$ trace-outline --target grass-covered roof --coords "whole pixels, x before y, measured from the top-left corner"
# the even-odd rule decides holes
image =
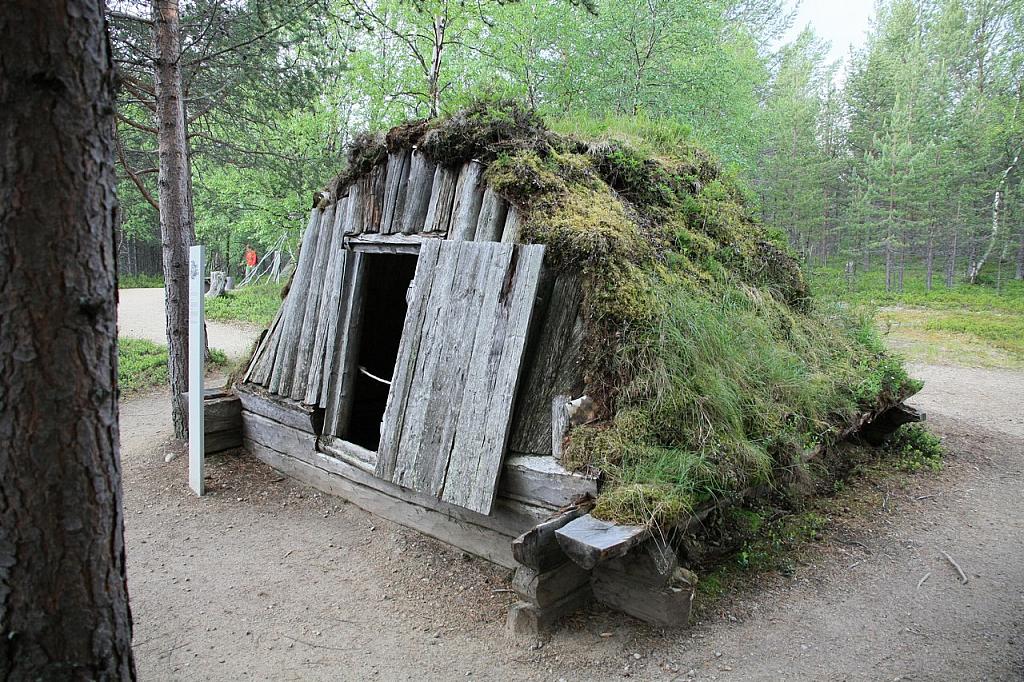
[[[780,485],[799,478],[805,451],[829,442],[861,412],[914,391],[899,361],[886,354],[868,317],[817,303],[782,237],[760,224],[745,185],[677,127],[634,121],[547,123],[512,103],[482,103],[448,117],[398,126],[385,135],[363,135],[351,146],[348,170],[335,182],[346,183],[382,161],[388,151],[414,146],[438,163],[456,164],[477,158],[487,166],[485,177],[490,186],[519,209],[524,217],[521,241],[547,244],[550,265],[582,273],[585,289],[587,391],[601,406],[602,421],[573,429],[565,453],[567,467],[597,466],[607,479],[594,514],[626,522],[676,522],[703,501],[759,485]]]

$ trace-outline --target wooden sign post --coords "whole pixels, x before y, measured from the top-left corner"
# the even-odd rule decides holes
[[[205,428],[203,396],[204,392],[204,374],[205,294],[204,289],[205,247],[200,245],[190,247],[189,277],[189,328],[188,347],[189,365],[188,390],[189,475],[189,487],[199,496],[204,496],[204,434]]]

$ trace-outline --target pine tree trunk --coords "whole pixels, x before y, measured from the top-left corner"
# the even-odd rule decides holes
[[[952,288],[955,283],[956,267],[958,252],[958,240],[959,230],[955,227],[946,269],[946,281],[945,283],[947,288]]]
[[[1019,242],[1017,251],[1015,275],[1015,280],[1024,280],[1024,227],[1022,227],[1019,236]]]
[[[926,248],[926,290],[931,292],[933,285],[934,255],[934,236],[930,234],[929,235]]]
[[[116,218],[114,139],[115,76],[105,32],[102,3],[78,0],[9,0],[0,13],[0,198],[0,290],[3,302],[0,331],[0,680],[122,680],[135,678],[131,648],[132,628],[126,581],[118,437],[115,226]]]
[[[904,290],[905,257],[906,249],[906,243],[901,241],[898,266],[897,281],[898,290],[901,294]]]
[[[890,292],[892,290],[893,260],[892,240],[891,235],[886,238],[885,245],[885,288],[886,292]]]
[[[187,404],[182,397],[188,391],[188,249],[195,243],[192,199],[184,100],[179,60],[180,52],[179,10],[178,0],[153,0],[154,41],[157,58],[155,68],[156,118],[158,122],[159,180],[159,199],[169,364],[169,377],[175,438],[187,438]]]

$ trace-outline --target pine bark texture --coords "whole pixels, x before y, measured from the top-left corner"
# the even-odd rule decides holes
[[[178,0],[153,0],[152,17],[154,24],[156,115],[158,123],[159,195],[169,366],[169,378],[175,436],[180,439],[187,437],[187,400],[183,397],[188,391],[188,281],[189,247],[195,243],[190,164],[180,61],[180,17]]]
[[[135,679],[130,646],[132,629],[126,582],[118,437],[115,249],[114,72],[105,31],[102,3],[78,0],[7,0],[0,13],[0,328],[0,680],[112,680]]]

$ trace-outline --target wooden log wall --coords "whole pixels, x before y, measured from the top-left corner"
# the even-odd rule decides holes
[[[344,498],[370,512],[419,531],[503,566],[514,568],[517,564],[512,555],[512,540],[552,515],[551,507],[528,504],[508,497],[499,497],[490,515],[483,515],[404,488],[376,477],[374,473],[373,453],[331,446],[328,439],[317,437],[313,412],[310,408],[290,399],[275,396],[260,388],[240,387],[242,434],[246,449],[259,459],[279,470],[321,490]]]
[[[379,166],[341,191],[332,204],[323,202],[312,210],[301,244],[296,270],[281,309],[251,358],[244,380],[263,387],[274,394],[328,410],[327,428],[334,433],[346,420],[345,382],[353,368],[346,366],[346,338],[360,327],[358,290],[362,282],[360,258],[353,248],[396,253],[415,253],[424,238],[515,243],[521,223],[520,215],[503,199],[484,185],[482,164],[474,160],[456,168],[436,165],[415,149],[393,153]]]

